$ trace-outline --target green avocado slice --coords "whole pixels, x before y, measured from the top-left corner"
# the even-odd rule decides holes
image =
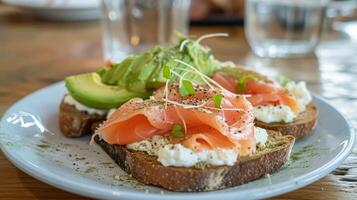
[[[130,56],[128,57],[120,63],[118,64],[114,64],[107,70],[101,73],[104,75],[101,75],[103,83],[111,85],[117,85],[118,81],[118,77],[121,78],[131,64],[135,57],[136,56]],[[103,71],[102,69],[101,71]]]
[[[156,65],[153,59],[152,60],[153,56],[150,52],[148,52],[141,54],[141,55],[136,62],[137,63],[133,68],[131,72],[125,77],[126,83],[126,89],[130,91],[145,92],[146,90],[146,85],[148,77],[150,76]]]
[[[132,74],[132,71],[136,69],[139,66],[144,65],[147,61],[148,63],[148,53],[140,53],[142,54],[135,55],[135,59],[133,59],[129,66],[126,69],[124,73],[122,73],[120,77],[116,77],[118,81],[118,85],[124,88],[127,88],[127,84],[129,80],[130,74]]]
[[[139,97],[146,98],[150,96],[150,92],[139,93],[137,92],[130,92],[123,88],[118,86],[110,85],[103,84],[100,77],[98,73],[88,73],[86,74],[82,74],[65,78],[65,84],[71,96],[79,102],[89,107],[100,109],[105,109],[116,108],[125,102],[135,97]]]

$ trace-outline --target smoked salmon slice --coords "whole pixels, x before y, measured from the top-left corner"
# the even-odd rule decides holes
[[[257,80],[246,80],[243,90],[238,92],[237,89],[240,83],[232,77],[226,75],[221,72],[214,73],[213,79],[223,87],[229,91],[233,93],[240,94],[248,94],[252,96],[246,98],[255,106],[278,105],[285,105],[291,108],[294,113],[299,113],[302,108],[298,101],[292,96],[283,88],[275,84],[261,81]]]
[[[168,99],[171,103],[164,102],[165,90],[159,90],[152,99],[144,100],[137,98],[132,99],[124,104],[111,115],[109,119],[100,126],[98,130],[100,137],[110,144],[125,145],[151,138],[155,135],[167,135],[169,138],[173,126],[177,124],[180,125],[185,133],[185,138],[179,140],[175,139],[169,140],[180,144],[195,151],[199,151],[207,149],[227,148],[237,150],[240,155],[248,155],[255,151],[254,123],[254,117],[252,113],[253,106],[244,96],[240,96],[224,93],[220,109],[215,107],[212,97],[217,94],[218,88],[211,89],[204,86],[197,86],[195,94],[191,96],[181,97],[178,92],[178,85],[172,84],[169,88],[169,92]]]

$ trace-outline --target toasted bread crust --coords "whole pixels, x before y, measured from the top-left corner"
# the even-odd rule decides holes
[[[255,125],[257,126],[265,129],[278,131],[284,135],[291,135],[295,137],[297,139],[301,139],[309,135],[315,128],[317,124],[318,116],[318,110],[314,102],[311,102],[306,108],[306,110],[297,116],[297,117],[293,122],[289,123],[267,123],[256,120],[255,121]]]
[[[88,113],[77,110],[74,106],[66,104],[62,99],[61,105],[60,103],[59,122],[59,126],[61,131],[65,136],[72,137],[79,137],[83,135],[88,134],[92,132],[91,127],[93,123],[98,122],[102,122],[105,118],[105,116],[101,116],[97,114],[88,114]]]
[[[248,157],[239,159],[234,166],[228,166],[208,167],[203,169],[199,169],[179,167],[166,167],[159,163],[154,156],[150,156],[146,153],[128,150],[125,146],[107,144],[104,140],[100,140],[96,135],[95,140],[122,169],[144,184],[149,184],[159,186],[172,191],[191,192],[207,191],[221,189],[236,186],[259,178],[275,171],[284,165],[288,159],[295,139],[291,136],[285,136],[285,143],[266,152]]]

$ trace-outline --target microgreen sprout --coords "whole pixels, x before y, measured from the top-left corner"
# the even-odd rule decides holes
[[[227,37],[230,35],[226,33],[213,33],[211,34],[207,34],[203,35],[196,40],[197,43],[199,43],[205,39],[211,38],[214,37]]]
[[[184,79],[184,76],[190,71],[185,71],[184,75],[180,75],[180,74],[172,70],[171,69],[169,66],[164,66],[163,69],[163,77],[167,79],[165,86],[165,95],[167,100],[167,96],[168,92],[167,89],[168,81],[172,79],[171,74],[172,74],[180,78],[179,81],[179,92],[181,96],[186,96],[195,94],[195,87],[194,89],[193,84],[191,81]]]
[[[187,63],[177,59],[173,60],[184,65],[190,68],[197,74],[200,76],[201,76],[202,80],[204,80],[207,85],[211,87],[211,89],[213,89],[212,85],[209,83],[211,83],[222,90],[224,92],[229,94],[233,96],[239,96],[241,95],[237,95],[229,91],[224,88],[219,84],[215,81],[206,75],[201,72],[197,69],[191,65]]]
[[[223,94],[228,94],[235,97],[240,96],[230,92],[224,88],[214,80],[207,76],[191,65],[187,64],[187,63],[177,59],[173,61],[175,61],[187,67],[188,68],[180,67],[171,68],[166,65],[163,69],[163,73],[165,78],[171,78],[166,80],[164,95],[165,97],[164,102],[165,100],[165,108],[167,108],[168,103],[169,103],[175,106],[179,106],[185,109],[202,108],[213,110],[227,110],[238,111],[243,109],[237,108],[222,108],[221,103],[223,99]],[[172,76],[177,76],[179,79],[179,94],[184,97],[185,96],[194,95],[196,92],[195,86],[198,84],[189,80],[185,79],[186,74],[191,73],[198,75],[212,90],[216,90],[218,87],[224,93],[213,96],[214,106],[206,106],[207,102],[202,102],[202,104],[197,105],[183,104],[179,102],[172,100],[168,98],[169,89],[168,88],[169,82],[172,78]],[[175,70],[180,70],[185,72],[182,74],[177,73]]]
[[[173,138],[183,139],[185,138],[185,134],[182,130],[182,126],[178,124],[174,124],[172,127],[171,134],[171,136],[175,137]]]
[[[187,80],[182,80],[182,84],[179,87],[179,92],[181,96],[187,96],[195,94],[196,91],[194,87],[193,86],[192,82],[191,82]]]
[[[187,125],[185,120],[178,109],[176,108],[178,107],[174,106],[175,111],[177,115],[180,119],[182,122],[184,126],[184,130],[185,132],[183,133],[187,133]]]
[[[218,94],[214,96],[213,100],[216,108],[221,108],[221,104],[223,97],[223,95],[222,94]]]
[[[173,105],[180,106],[185,109],[203,108],[204,108],[212,110],[216,110],[233,111],[240,111],[244,109],[238,108],[218,108],[207,106],[205,105],[209,102],[203,102],[202,104],[196,105],[183,104],[175,101],[169,100],[168,99],[166,100],[165,101]]]
[[[168,90],[169,80],[166,80],[165,84],[165,88],[164,92],[165,96],[165,99],[168,100]],[[167,105],[168,103],[166,100],[165,102],[165,109],[167,109]]]
[[[227,37],[230,35],[226,33],[210,33],[212,34],[207,34],[203,35],[196,40],[197,43],[199,43],[204,40],[209,38],[216,37]],[[186,39],[182,41],[179,47],[179,51],[182,51],[185,45],[190,42],[190,39]]]
[[[183,107],[184,109],[188,109],[197,108],[203,107],[208,103],[206,102],[205,102],[199,105],[193,105],[183,104],[175,101],[169,100],[168,99],[166,100],[165,101],[173,105],[175,105]]]
[[[182,51],[184,47],[190,40],[189,39],[185,39],[185,40],[181,42],[180,46],[179,51]]]

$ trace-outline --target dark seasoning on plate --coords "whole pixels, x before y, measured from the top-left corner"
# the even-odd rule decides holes
[[[66,153],[68,159],[73,163],[70,166],[73,170],[81,174],[94,176],[98,180],[102,180],[108,178],[106,174],[100,173],[100,170],[112,170],[115,168],[120,169],[113,161],[109,160],[110,161],[104,160],[97,160],[93,162],[88,161],[90,156],[88,158],[84,155],[77,153],[72,153],[78,151],[73,151],[73,147],[74,148],[86,151],[90,151],[90,155],[94,154],[96,155],[100,155],[100,152],[89,147],[85,148],[80,147],[72,144],[66,143],[60,143],[56,144],[48,142],[44,140],[40,140],[40,143],[34,146],[41,149],[40,153],[46,153],[55,154],[56,152],[60,152]],[[111,186],[129,186],[137,190],[141,191],[150,192],[146,185],[138,182],[129,175],[125,173],[111,176],[110,177],[112,181]],[[57,164],[66,165],[59,160],[54,160]],[[67,154],[66,152],[71,152]]]
[[[147,186],[136,181],[132,177],[125,173],[117,175],[109,175],[104,173],[100,173],[100,171],[108,171],[116,169],[119,169],[113,161],[109,160],[89,160],[94,155],[101,155],[101,152],[92,148],[88,145],[84,147],[79,145],[61,142],[60,142],[55,138],[47,137],[49,138],[43,137],[43,133],[34,133],[33,136],[37,138],[40,134],[42,138],[35,143],[19,141],[15,141],[9,137],[10,135],[2,132],[0,135],[0,139],[4,142],[1,144],[14,148],[18,147],[24,148],[23,144],[25,143],[27,148],[31,149],[36,155],[42,158],[51,160],[58,165],[69,168],[78,173],[82,174],[86,176],[91,176],[95,178],[100,181],[107,180],[109,179],[112,186],[124,186],[134,188],[139,191],[143,191],[148,192]],[[59,156],[62,155],[68,159],[64,159],[63,157]],[[68,162],[63,162],[65,160]],[[80,152],[85,154],[78,153]]]

